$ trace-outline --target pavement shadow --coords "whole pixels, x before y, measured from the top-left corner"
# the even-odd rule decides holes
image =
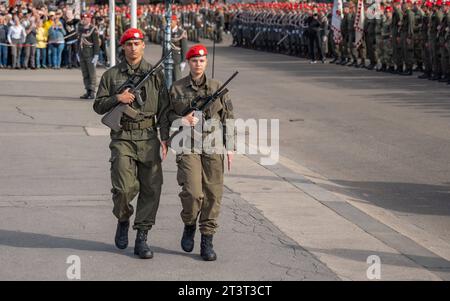
[[[129,246],[127,250],[118,250],[114,245],[114,243],[108,244],[102,242],[56,236],[45,234],[16,231],[6,230],[0,229],[0,245],[18,248],[31,248],[54,249],[69,249],[85,251],[104,252],[123,255],[136,258]],[[156,253],[190,257],[194,259],[201,260],[197,254],[186,253],[184,252],[167,249],[152,245],[149,241],[150,248]]]
[[[77,101],[86,102],[86,99],[81,99],[78,97],[68,97],[60,96],[40,95],[38,96],[34,94],[0,94],[0,97],[8,97],[25,98],[29,98],[34,100],[37,99],[47,100],[64,101]]]
[[[350,196],[357,199],[361,199],[382,208],[399,212],[415,213],[429,215],[450,216],[450,184],[442,185],[435,185],[411,183],[361,181],[348,181],[332,179],[330,181],[339,185],[339,186],[324,184],[317,184],[328,190]]]
[[[410,254],[402,254],[373,250],[352,249],[338,248],[325,249],[319,248],[308,248],[309,252],[325,254],[339,257],[348,260],[359,262],[367,262],[369,256],[379,256],[382,270],[384,265],[396,266],[408,268],[417,268],[417,265],[425,267],[429,271],[437,274],[442,279],[447,281],[450,280],[450,262],[440,257],[433,257]],[[411,260],[411,262],[399,259],[402,255]],[[292,245],[291,248],[299,248],[298,246]],[[366,267],[370,267],[368,263]],[[424,264],[418,264],[418,262],[422,263]]]

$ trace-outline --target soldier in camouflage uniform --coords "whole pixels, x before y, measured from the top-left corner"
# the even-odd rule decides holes
[[[203,132],[201,149],[195,150],[189,148],[177,153],[176,160],[178,169],[177,174],[177,180],[182,189],[179,195],[182,203],[181,219],[185,225],[181,242],[181,246],[184,251],[189,252],[193,251],[196,226],[198,221],[201,234],[201,257],[206,261],[215,261],[217,256],[213,248],[212,240],[218,226],[217,219],[220,213],[221,200],[223,192],[224,156],[221,146],[226,145],[228,150],[233,151],[234,130],[230,136],[229,131],[224,130],[223,136],[225,141],[216,144],[217,149],[205,151],[205,142],[208,138],[207,133]],[[210,95],[221,86],[220,82],[206,77],[205,72],[207,65],[207,49],[202,45],[195,45],[189,49],[186,56],[190,69],[189,75],[173,83],[170,91],[171,103],[168,115],[171,122],[178,120],[189,130],[197,125],[198,119],[194,113],[181,116],[182,112],[186,109],[195,97]],[[231,101],[227,93],[215,101],[203,114],[205,121],[219,121],[223,126],[227,119],[233,119],[233,109]],[[232,153],[227,153],[227,162],[230,169]]]
[[[121,124],[122,129],[118,131],[111,130],[111,141],[110,145],[111,153],[111,177],[114,208],[113,212],[118,220],[115,239],[116,246],[120,249],[125,249],[128,245],[129,218],[133,215],[134,209],[131,202],[138,194],[136,214],[133,229],[137,231],[134,253],[140,257],[145,259],[153,257],[153,253],[147,244],[147,234],[154,224],[160,200],[162,181],[163,183],[160,152],[161,146],[163,160],[167,153],[166,143],[169,133],[169,123],[167,117],[167,109],[169,105],[169,98],[163,72],[159,73],[146,82],[142,90],[141,97],[145,104],[141,107],[135,100],[135,96],[126,90],[120,94],[116,94],[119,87],[133,74],[142,74],[150,69],[151,65],[143,59],[143,55],[145,46],[143,33],[137,29],[128,29],[121,38],[120,43],[123,47],[125,55],[125,60],[105,72],[101,79],[94,105],[94,110],[99,114],[105,114],[119,104],[127,104],[139,113],[136,119],[122,117]],[[158,141],[157,126],[160,126],[160,134],[162,142]]]
[[[402,20],[401,30],[400,33],[403,53],[402,58],[403,58],[402,63],[404,62],[405,70],[398,74],[405,75],[412,75],[413,71],[414,59],[414,37],[415,19],[415,15],[412,9],[413,5],[411,0],[406,0],[405,5],[404,3],[405,8]]]

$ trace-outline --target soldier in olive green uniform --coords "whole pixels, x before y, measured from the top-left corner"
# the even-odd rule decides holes
[[[423,79],[427,79],[431,78],[432,74],[432,65],[431,48],[431,44],[429,38],[429,34],[431,23],[431,18],[432,12],[431,7],[434,5],[430,2],[426,2],[424,8],[423,7],[424,12],[424,16],[422,20],[422,26],[420,30],[422,50],[422,57],[424,72],[422,75],[418,76],[418,78]]]
[[[450,26],[450,21],[449,6],[446,4],[443,8],[443,18],[439,30],[438,39],[440,50],[441,67],[442,73],[442,78],[439,79],[440,82],[446,82],[450,80],[449,60],[448,37],[449,34],[448,29],[449,24]]]
[[[400,0],[394,0],[393,14],[392,23],[391,30],[392,28],[392,34],[393,56],[393,60],[397,67],[396,72],[401,74],[403,71],[402,44],[401,43],[401,30],[403,19],[403,12],[401,8]]]
[[[382,63],[381,71],[385,71],[393,73],[394,71],[393,55],[392,26],[392,19],[393,13],[391,7],[386,7],[384,15],[382,19],[381,31],[382,37],[383,44],[382,42],[381,57],[381,65]]]
[[[442,73],[440,57],[440,52],[438,40],[439,38],[440,25],[442,22],[444,16],[441,10],[442,2],[438,1],[433,8],[433,13],[431,17],[431,23],[429,36],[432,60],[432,70],[433,74],[430,80],[440,80]]]
[[[79,98],[86,99],[95,99],[96,77],[96,65],[98,60],[99,54],[99,41],[98,32],[95,26],[91,25],[91,16],[87,14],[83,14],[81,24],[79,27],[79,55],[78,53],[83,80],[84,85],[86,93]]]
[[[187,50],[187,33],[185,30],[178,26],[178,19],[176,15],[172,15],[171,24],[171,31],[172,29],[171,38],[171,49],[173,50],[172,54],[173,62],[173,70],[172,77],[173,81],[180,79],[182,75],[182,69],[180,64],[184,62],[184,58]],[[163,57],[165,54],[163,51]]]
[[[422,30],[424,26],[423,24],[425,17],[425,13],[421,7],[421,1],[416,1],[414,5],[414,14],[415,18],[414,27],[414,60],[417,64],[417,68],[413,71],[418,71],[423,72],[423,61],[424,55],[423,53],[425,41],[422,34]]]
[[[147,81],[142,89],[141,97],[144,102],[142,108],[134,99],[134,95],[127,90],[120,94],[116,94],[116,90],[133,74],[142,74],[150,69],[151,65],[142,58],[145,46],[142,32],[134,28],[126,30],[119,42],[123,47],[126,60],[108,70],[103,75],[98,90],[93,109],[99,114],[104,114],[119,104],[128,104],[140,113],[135,120],[124,116],[121,121],[122,130],[116,131],[112,130],[110,147],[111,151],[111,175],[113,199],[114,206],[113,211],[118,220],[115,242],[118,248],[125,249],[128,244],[128,236],[129,220],[134,211],[131,201],[138,195],[135,221],[133,227],[137,232],[134,253],[142,258],[153,258],[153,253],[147,245],[147,233],[155,223],[155,219],[159,204],[161,191],[161,186],[163,181],[161,164],[160,149],[162,147],[163,160],[167,152],[166,143],[169,132],[169,125],[166,112],[169,104],[169,97],[162,71]],[[157,135],[157,125],[160,129],[161,144]]]
[[[406,9],[405,9],[402,21],[401,32],[401,40],[403,53],[402,57],[405,64],[405,68],[404,72],[399,73],[402,75],[412,75],[414,62],[414,29],[415,17],[414,13],[412,9],[413,4],[412,4],[411,0],[407,0],[405,4]]]
[[[340,44],[341,50],[341,61],[338,62],[339,64],[344,65],[348,63],[349,59],[349,53],[348,55],[349,50],[348,46],[349,44],[348,39],[349,41],[348,21],[349,23],[349,6],[347,1],[346,3],[344,3],[343,13],[343,17],[341,23],[341,30],[342,40]]]
[[[218,226],[217,219],[219,215],[223,190],[224,159],[223,150],[220,146],[214,151],[204,149],[206,136],[204,131],[202,137],[202,149],[193,151],[189,148],[178,154],[176,160],[178,168],[177,180],[182,189],[179,195],[182,205],[181,218],[185,225],[181,245],[184,251],[189,252],[193,250],[197,219],[199,224],[201,235],[201,255],[204,260],[211,261],[216,260],[216,254],[213,249],[212,240]],[[173,83],[170,92],[171,103],[169,113],[169,120],[172,122],[181,118],[183,124],[195,126],[199,119],[192,114],[181,116],[182,111],[187,108],[192,100],[198,95],[205,96],[213,93],[222,85],[218,81],[207,78],[204,72],[207,64],[207,49],[201,44],[190,47],[186,57],[190,68],[190,75]],[[224,126],[227,119],[233,119],[232,103],[227,93],[214,102],[204,113],[205,121],[220,121]],[[230,131],[224,130],[224,141],[228,149],[234,138],[234,134],[228,135]],[[231,154],[227,154],[229,169],[231,162]]]

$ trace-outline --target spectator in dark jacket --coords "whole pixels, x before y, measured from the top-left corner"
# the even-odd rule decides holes
[[[8,45],[7,47],[8,41],[7,37],[8,35],[8,26],[7,26],[5,17],[2,15],[0,15],[0,68],[6,68],[8,64]]]

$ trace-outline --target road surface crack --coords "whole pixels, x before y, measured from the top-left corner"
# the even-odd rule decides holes
[[[31,115],[27,114],[18,106],[15,107],[19,114],[20,114],[34,120],[35,118]]]

